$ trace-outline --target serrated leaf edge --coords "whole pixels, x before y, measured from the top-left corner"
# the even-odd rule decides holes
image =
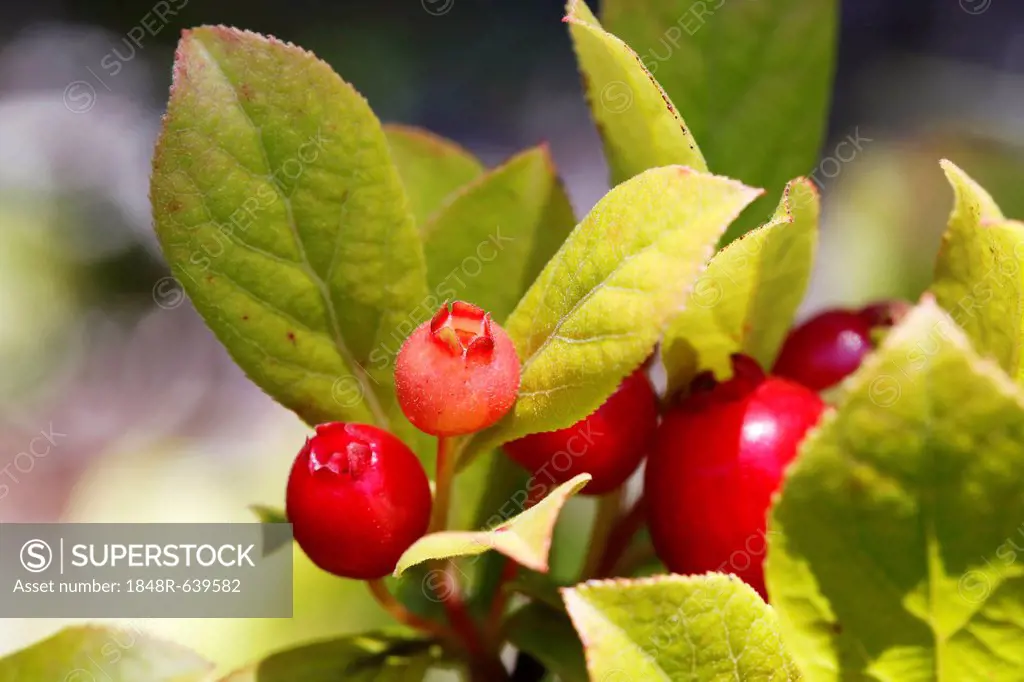
[[[637,586],[681,585],[696,585],[710,578],[725,578],[727,582],[738,585],[752,593],[767,609],[771,610],[771,606],[765,603],[758,593],[751,587],[734,575],[716,572],[707,572],[702,574],[684,575],[672,573],[634,578],[618,578],[592,579],[570,587],[559,588],[568,614],[575,630],[583,645],[588,671],[592,669],[593,662],[591,658],[591,643],[578,622],[574,608],[596,610],[583,596],[593,588],[610,587],[627,588]],[[619,629],[615,624],[605,620],[608,624]],[[660,668],[655,661],[650,662]]]
[[[645,66],[641,57],[624,41],[602,27],[581,19],[575,15],[575,9],[581,2],[585,4],[585,0],[568,0],[565,8],[566,14],[562,19],[563,23],[579,25],[593,31],[606,35],[624,47],[650,81],[657,89],[666,105],[666,107],[675,119],[682,131],[690,142],[689,146],[703,164],[703,172],[707,172],[707,164],[703,154],[678,110],[665,90]],[[589,86],[585,88],[586,97],[591,98]],[[580,67],[578,71],[583,78],[588,78]],[[577,65],[582,68],[582,63]]]

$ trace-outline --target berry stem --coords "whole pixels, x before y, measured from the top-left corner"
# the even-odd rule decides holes
[[[462,641],[464,650],[468,653],[469,668],[472,680],[483,682],[498,682],[507,679],[507,674],[499,659],[489,654],[481,638],[477,625],[464,602],[454,563],[450,560],[439,562],[443,569],[445,578],[444,585],[437,591],[437,595],[441,600],[450,624]]]
[[[390,593],[383,579],[366,580],[367,587],[378,603],[397,621],[413,629],[419,630],[436,638],[444,643],[448,648],[462,649],[458,636],[450,629],[441,624],[418,615],[410,611]]]
[[[438,442],[436,462],[435,494],[428,532],[437,532],[445,530],[448,520],[452,483],[454,478],[456,459],[454,449],[454,439],[449,437],[439,437]]]
[[[657,556],[652,545],[647,543],[643,543],[635,546],[630,546],[608,572],[600,577],[629,576],[649,563],[656,560]]]
[[[599,498],[596,516],[593,524],[588,552],[582,568],[581,579],[587,579],[594,576],[597,572],[608,543],[612,529],[620,512],[624,488],[621,486]]]
[[[621,559],[628,549],[632,539],[643,525],[646,519],[646,498],[641,496],[635,503],[630,510],[620,517],[610,532],[602,557],[598,563],[594,577],[612,577]]]
[[[502,620],[508,601],[509,593],[504,587],[518,575],[519,566],[515,561],[506,558],[498,582],[485,625],[485,632],[488,640],[496,645],[500,644]]]

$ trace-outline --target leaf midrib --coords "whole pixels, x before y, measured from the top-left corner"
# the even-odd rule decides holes
[[[290,199],[272,176],[270,183],[283,203],[286,211],[286,222],[300,256],[300,261],[294,263],[317,288],[328,315],[329,331],[326,335],[331,339],[339,355],[347,366],[351,374],[359,383],[362,395],[377,423],[384,428],[389,428],[389,420],[380,402],[368,375],[356,361],[344,340],[331,294],[327,284],[313,268],[309,260],[305,245],[298,231]],[[226,83],[233,97],[236,106],[250,126],[257,139],[258,147],[263,158],[267,173],[273,175],[273,170],[262,135],[262,128],[256,124],[240,99],[235,85],[201,40],[197,38],[195,42],[205,61],[213,66],[217,75]]]

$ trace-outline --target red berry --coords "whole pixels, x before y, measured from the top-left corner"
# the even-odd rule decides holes
[[[308,440],[295,461],[288,481],[286,499],[288,519],[293,525],[295,539],[312,561],[322,569],[342,577],[365,580],[380,578],[391,573],[403,552],[427,531],[432,503],[429,483],[422,466],[412,451],[392,434],[373,426],[358,424],[331,423],[316,426],[316,435]]]
[[[534,474],[535,478],[560,484],[581,473],[591,473],[592,481],[582,490],[582,494],[597,495],[607,493],[624,483],[637,468],[647,450],[657,425],[657,399],[643,371],[637,371],[628,377],[596,412],[572,426],[557,431],[533,434],[504,445],[506,453],[515,461]]]
[[[415,329],[399,351],[395,371],[397,398],[406,417],[423,432],[438,436],[449,436],[475,432],[493,424],[506,414],[515,402],[520,382],[520,363],[511,339],[481,308],[457,301],[449,307],[445,303],[432,319]]]
[[[816,394],[803,386],[770,376],[758,382],[749,382],[742,394],[723,384],[706,392],[696,392],[668,411],[657,433],[644,477],[651,538],[659,558],[675,573],[694,574],[715,571],[736,574],[766,597],[762,566],[766,548],[765,542],[766,518],[773,493],[778,489],[784,472],[809,428],[818,421],[825,406]]]
[[[870,305],[860,310],[832,309],[819,314],[791,330],[782,347],[773,369],[773,374],[791,379],[815,391],[823,390],[835,385],[858,368],[866,355],[873,350],[874,344],[871,333],[873,328],[891,326],[900,316],[904,306],[899,302],[884,302]]]

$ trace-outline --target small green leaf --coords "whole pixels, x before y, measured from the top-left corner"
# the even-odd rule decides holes
[[[442,652],[437,645],[428,640],[401,636],[388,633],[368,633],[323,641],[274,654],[259,662],[236,671],[221,679],[220,682],[336,682],[341,680],[355,682],[421,682],[429,669],[442,660]]]
[[[556,252],[575,225],[572,208],[557,176],[547,146],[540,146],[522,153],[464,187],[451,196],[422,229],[428,269],[428,285],[439,301],[457,298],[466,299],[488,311],[497,321],[503,321],[552,255]]]
[[[244,371],[271,396],[312,424],[338,419],[377,424],[392,430],[423,452],[424,438],[403,417],[393,396],[392,359],[415,321],[410,315],[426,298],[425,267],[418,235],[381,126],[363,98],[324,63],[297,47],[248,32],[222,27],[203,27],[184,33],[177,52],[171,96],[154,157],[151,191],[157,234],[173,270],[201,314]]]
[[[728,230],[727,241],[756,226],[769,209],[760,205],[776,197],[790,178],[811,173],[817,162],[825,136],[831,94],[839,18],[838,0],[773,0],[769,2],[722,0],[607,0],[601,4],[605,26],[637,51],[641,63],[653,74],[686,119],[693,137],[699,141],[710,170],[768,190],[766,200],[758,203]],[[831,153],[845,163],[860,152],[860,135],[856,132]]]
[[[475,437],[469,451],[492,447],[528,434],[565,428],[595,411],[627,376],[650,354],[671,315],[678,310],[726,226],[760,192],[731,180],[674,166],[649,170],[612,189],[576,228],[524,296],[505,324],[523,363],[519,397],[512,411],[499,423]]]
[[[0,682],[27,682],[39,680],[64,680],[68,681],[103,680],[107,682],[197,682],[206,678],[214,666],[184,647],[154,639],[134,628],[126,629],[97,626],[69,627],[52,636],[25,649],[0,659]]]
[[[504,626],[504,631],[510,643],[518,649],[532,655],[550,671],[556,674],[562,682],[589,682],[582,645],[565,611],[552,609],[544,604],[533,603],[520,608],[509,617]]]
[[[495,550],[528,568],[541,572],[548,571],[548,556],[553,530],[559,514],[566,501],[586,485],[591,479],[590,474],[580,474],[559,486],[541,501],[520,514],[487,531],[445,531],[424,536],[410,547],[398,561],[394,574],[398,576],[410,567],[434,559],[479,555],[489,550]]]
[[[1024,563],[1018,560],[1024,501],[1024,393],[992,363],[981,359],[947,314],[928,297],[888,334],[881,346],[846,383],[840,403],[806,439],[770,515],[766,572],[767,585],[787,646],[808,677],[815,680],[1024,680]]]
[[[593,119],[602,138],[611,174],[612,185],[616,185],[650,168],[678,164],[706,172],[707,167],[701,152],[669,97],[646,69],[637,54],[618,38],[603,29],[583,0],[569,0],[566,7],[566,17]]]
[[[249,505],[249,508],[259,519],[261,523],[289,523],[287,516],[284,510],[279,508],[258,504]]]
[[[590,581],[562,591],[568,612],[584,646],[589,673],[593,680],[630,680],[714,682],[729,680],[799,680],[800,676],[781,644],[775,613],[749,586],[732,576],[709,574],[702,576],[667,575],[650,578]]]
[[[421,228],[433,212],[438,209],[451,193],[484,173],[484,168],[478,159],[465,149],[453,142],[421,128],[388,123],[383,127],[393,159],[403,183],[416,222]]]
[[[771,366],[804,295],[811,273],[818,232],[819,197],[814,184],[800,177],[788,184],[774,216],[767,224],[732,243],[713,257],[706,271],[698,278],[684,310],[670,324],[662,344],[662,355],[669,381],[669,394],[689,383],[697,372],[710,369],[723,380],[731,375],[731,353],[741,352],[755,358],[764,368]]]
[[[931,288],[938,302],[966,332],[979,352],[993,357],[1017,382],[1024,382],[1024,223],[1005,219],[990,195],[957,166],[944,160],[941,164],[955,193],[955,203],[938,257],[934,282]]]

